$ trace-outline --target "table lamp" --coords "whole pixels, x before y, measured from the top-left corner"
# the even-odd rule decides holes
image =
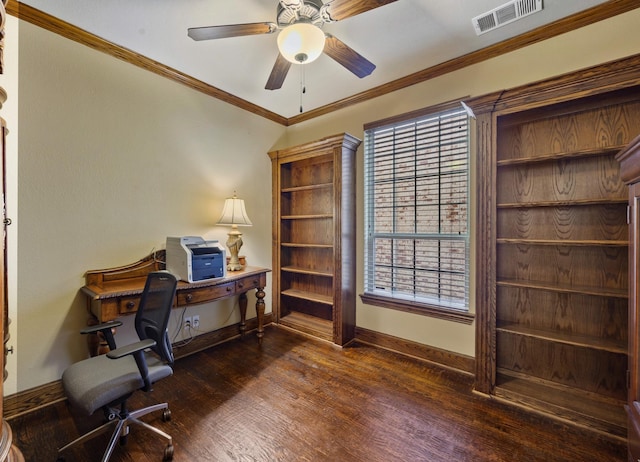
[[[218,225],[231,225],[231,230],[228,234],[228,239],[226,243],[229,249],[231,255],[230,260],[227,266],[227,271],[238,271],[242,269],[238,256],[243,242],[241,238],[242,234],[238,231],[238,226],[253,226],[246,212],[243,199],[238,199],[234,192],[233,198],[226,198],[221,217],[217,222]]]

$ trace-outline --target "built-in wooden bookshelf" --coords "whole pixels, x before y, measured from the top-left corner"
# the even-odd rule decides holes
[[[273,202],[273,308],[276,322],[340,345],[352,340],[355,334],[355,183],[355,154],[361,141],[345,133],[302,145],[268,153],[272,160]]]
[[[609,69],[605,66],[572,76],[564,76],[524,88],[509,90],[475,101],[479,152],[478,185],[479,261],[489,263],[478,280],[476,389],[482,392],[620,438],[626,438],[627,424],[624,408],[627,394],[629,239],[627,220],[628,192],[615,156],[640,130],[640,87],[610,81]],[[592,88],[583,82],[592,77]]]
[[[497,118],[496,181],[496,371],[495,395],[545,409],[561,417],[622,437],[627,433],[623,405],[626,397],[628,281],[627,193],[615,157],[627,140],[623,135],[640,131],[640,103],[636,101],[616,101],[611,105],[603,95],[597,105],[593,99],[587,99],[584,106],[575,101],[532,112],[530,117],[524,112]]]

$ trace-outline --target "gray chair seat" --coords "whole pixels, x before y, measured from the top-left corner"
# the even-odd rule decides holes
[[[71,365],[64,372],[62,378],[63,387],[68,398],[72,405],[82,410],[89,415],[124,396],[144,387],[144,383],[133,356],[127,356],[117,359],[110,359],[105,354],[94,358],[90,358]],[[172,368],[150,353],[145,353],[150,382],[154,383],[159,380],[172,375]]]

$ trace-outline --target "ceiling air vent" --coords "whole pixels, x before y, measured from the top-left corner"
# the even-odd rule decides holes
[[[472,22],[477,35],[480,35],[489,31],[507,24],[542,10],[542,0],[514,0],[488,12],[473,18]]]

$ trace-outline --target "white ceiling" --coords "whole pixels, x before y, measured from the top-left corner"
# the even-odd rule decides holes
[[[301,66],[293,64],[281,89],[272,91],[263,89],[278,54],[275,34],[229,38],[197,42],[187,37],[187,28],[192,27],[257,22],[275,22],[278,0],[21,0],[21,2],[74,25],[117,45],[127,48],[215,87],[287,118],[298,115],[301,99]],[[544,0],[542,11],[479,36],[475,33],[470,19],[505,4],[508,0],[399,0],[394,3],[324,26],[326,30],[378,66],[370,76],[360,79],[326,55],[305,66],[306,93],[302,97],[302,104],[305,111],[329,104],[509,38],[602,3],[607,0]]]

